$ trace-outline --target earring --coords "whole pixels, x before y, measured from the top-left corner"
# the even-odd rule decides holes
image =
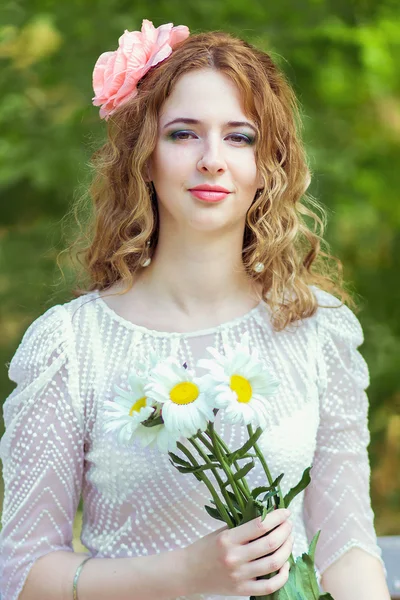
[[[146,245],[146,247],[147,257],[140,263],[142,267],[148,267],[150,264],[152,260],[150,256],[148,255],[149,251],[149,248],[151,244],[151,240],[147,240]]]
[[[257,262],[253,267],[253,271],[257,272],[255,273],[260,273],[264,270],[265,266],[264,263],[260,262]]]

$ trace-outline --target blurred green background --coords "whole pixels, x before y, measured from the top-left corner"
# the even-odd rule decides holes
[[[105,127],[92,103],[91,75],[96,60],[102,52],[116,49],[122,31],[140,29],[143,17],[153,21],[155,26],[168,22],[187,25],[192,33],[218,29],[229,31],[270,52],[291,81],[302,106],[305,141],[314,174],[310,190],[328,209],[329,223],[326,235],[333,253],[343,261],[345,278],[362,298],[362,311],[358,314],[366,338],[361,350],[370,367],[371,491],[378,535],[400,534],[400,204],[399,200],[400,176],[400,6],[397,0],[281,0],[277,2],[230,0],[160,0],[127,2],[120,0],[43,0],[3,1],[0,16],[0,185],[1,203],[0,226],[0,386],[2,403],[15,386],[7,378],[7,365],[29,324],[52,305],[72,299],[73,271],[66,254],[59,259],[66,278],[62,280],[56,258],[74,234],[74,225],[64,219],[75,197],[82,192],[88,180],[90,155],[104,138]],[[79,541],[80,512],[75,522],[76,548],[81,548]]]

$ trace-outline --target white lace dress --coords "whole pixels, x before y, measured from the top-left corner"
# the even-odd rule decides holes
[[[295,557],[306,551],[315,532],[322,530],[315,554],[318,580],[325,569],[355,545],[382,560],[375,533],[369,492],[370,470],[367,449],[369,443],[367,387],[369,383],[368,367],[357,349],[364,339],[359,321],[347,307],[319,308],[316,315],[278,333],[272,329],[268,305],[263,302],[245,315],[212,328],[189,333],[163,333],[133,324],[116,314],[95,291],[63,304],[51,307],[30,325],[9,365],[9,378],[18,384],[3,405],[6,430],[0,443],[5,491],[0,539],[0,594],[3,599],[16,600],[35,560],[53,550],[72,550],[72,527],[81,492],[84,506],[81,540],[94,557],[133,557],[181,549],[224,524],[210,517],[203,506],[211,503],[206,485],[190,475],[179,473],[158,450],[118,446],[113,435],[103,433],[104,400],[114,400],[114,384],[127,389],[127,378],[138,360],[146,361],[152,348],[164,356],[175,355],[193,369],[199,357],[209,357],[205,347],[212,345],[221,351],[248,331],[252,345],[271,363],[281,384],[269,411],[269,423],[259,442],[274,478],[283,472],[282,488],[284,493],[298,483],[305,468],[312,464],[312,483],[291,503]],[[248,437],[246,428],[225,422],[219,411],[214,426],[232,451],[242,445]],[[251,488],[267,483],[259,461],[247,477]],[[320,304],[333,306],[340,303],[331,295],[313,287]],[[212,600],[222,597],[198,594],[195,599]]]

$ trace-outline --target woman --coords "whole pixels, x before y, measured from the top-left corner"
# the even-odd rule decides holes
[[[298,116],[294,94],[268,55],[226,33],[214,32],[190,36],[186,27],[169,24],[156,29],[144,19],[141,32],[124,32],[117,51],[102,54],[94,70],[95,103],[108,123],[108,141],[94,156],[95,175],[91,190],[94,208],[93,238],[83,253],[90,284],[67,303],[51,307],[30,326],[10,364],[9,376],[18,385],[4,404],[6,432],[1,441],[5,486],[2,539],[1,595],[9,600],[51,599],[105,600],[244,597],[271,593],[283,587],[288,577],[288,557],[306,552],[312,536],[321,529],[315,561],[321,586],[338,600],[385,600],[389,598],[380,551],[376,541],[369,492],[367,401],[368,370],[357,348],[362,342],[362,328],[351,310],[336,298],[350,300],[341,285],[337,266],[321,251],[322,221],[311,209],[321,209],[309,198],[301,202],[309,182],[309,172],[296,124]],[[174,469],[156,445],[123,447],[105,428],[105,403],[113,400],[115,384],[127,391],[128,375],[151,361],[151,351],[177,358],[193,372],[209,346],[221,351],[245,335],[280,379],[280,388],[269,411],[267,426],[260,443],[275,476],[284,470],[283,492],[298,482],[304,469],[313,463],[311,484],[291,503],[291,520],[283,509],[233,529],[219,528],[204,508],[210,497],[206,487]],[[83,555],[72,551],[72,525],[81,492],[84,506],[82,540],[92,557],[83,568]],[[215,427],[232,450],[244,444],[243,428],[217,415]],[[248,482],[254,487],[264,482],[259,466],[249,473]],[[268,581],[256,577],[277,572]],[[302,215],[316,224],[311,230]]]

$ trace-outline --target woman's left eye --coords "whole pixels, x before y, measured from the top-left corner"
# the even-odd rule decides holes
[[[252,141],[249,137],[244,135],[245,134],[230,134],[229,138],[230,137],[236,138],[240,141],[243,141],[247,143],[251,143]]]

